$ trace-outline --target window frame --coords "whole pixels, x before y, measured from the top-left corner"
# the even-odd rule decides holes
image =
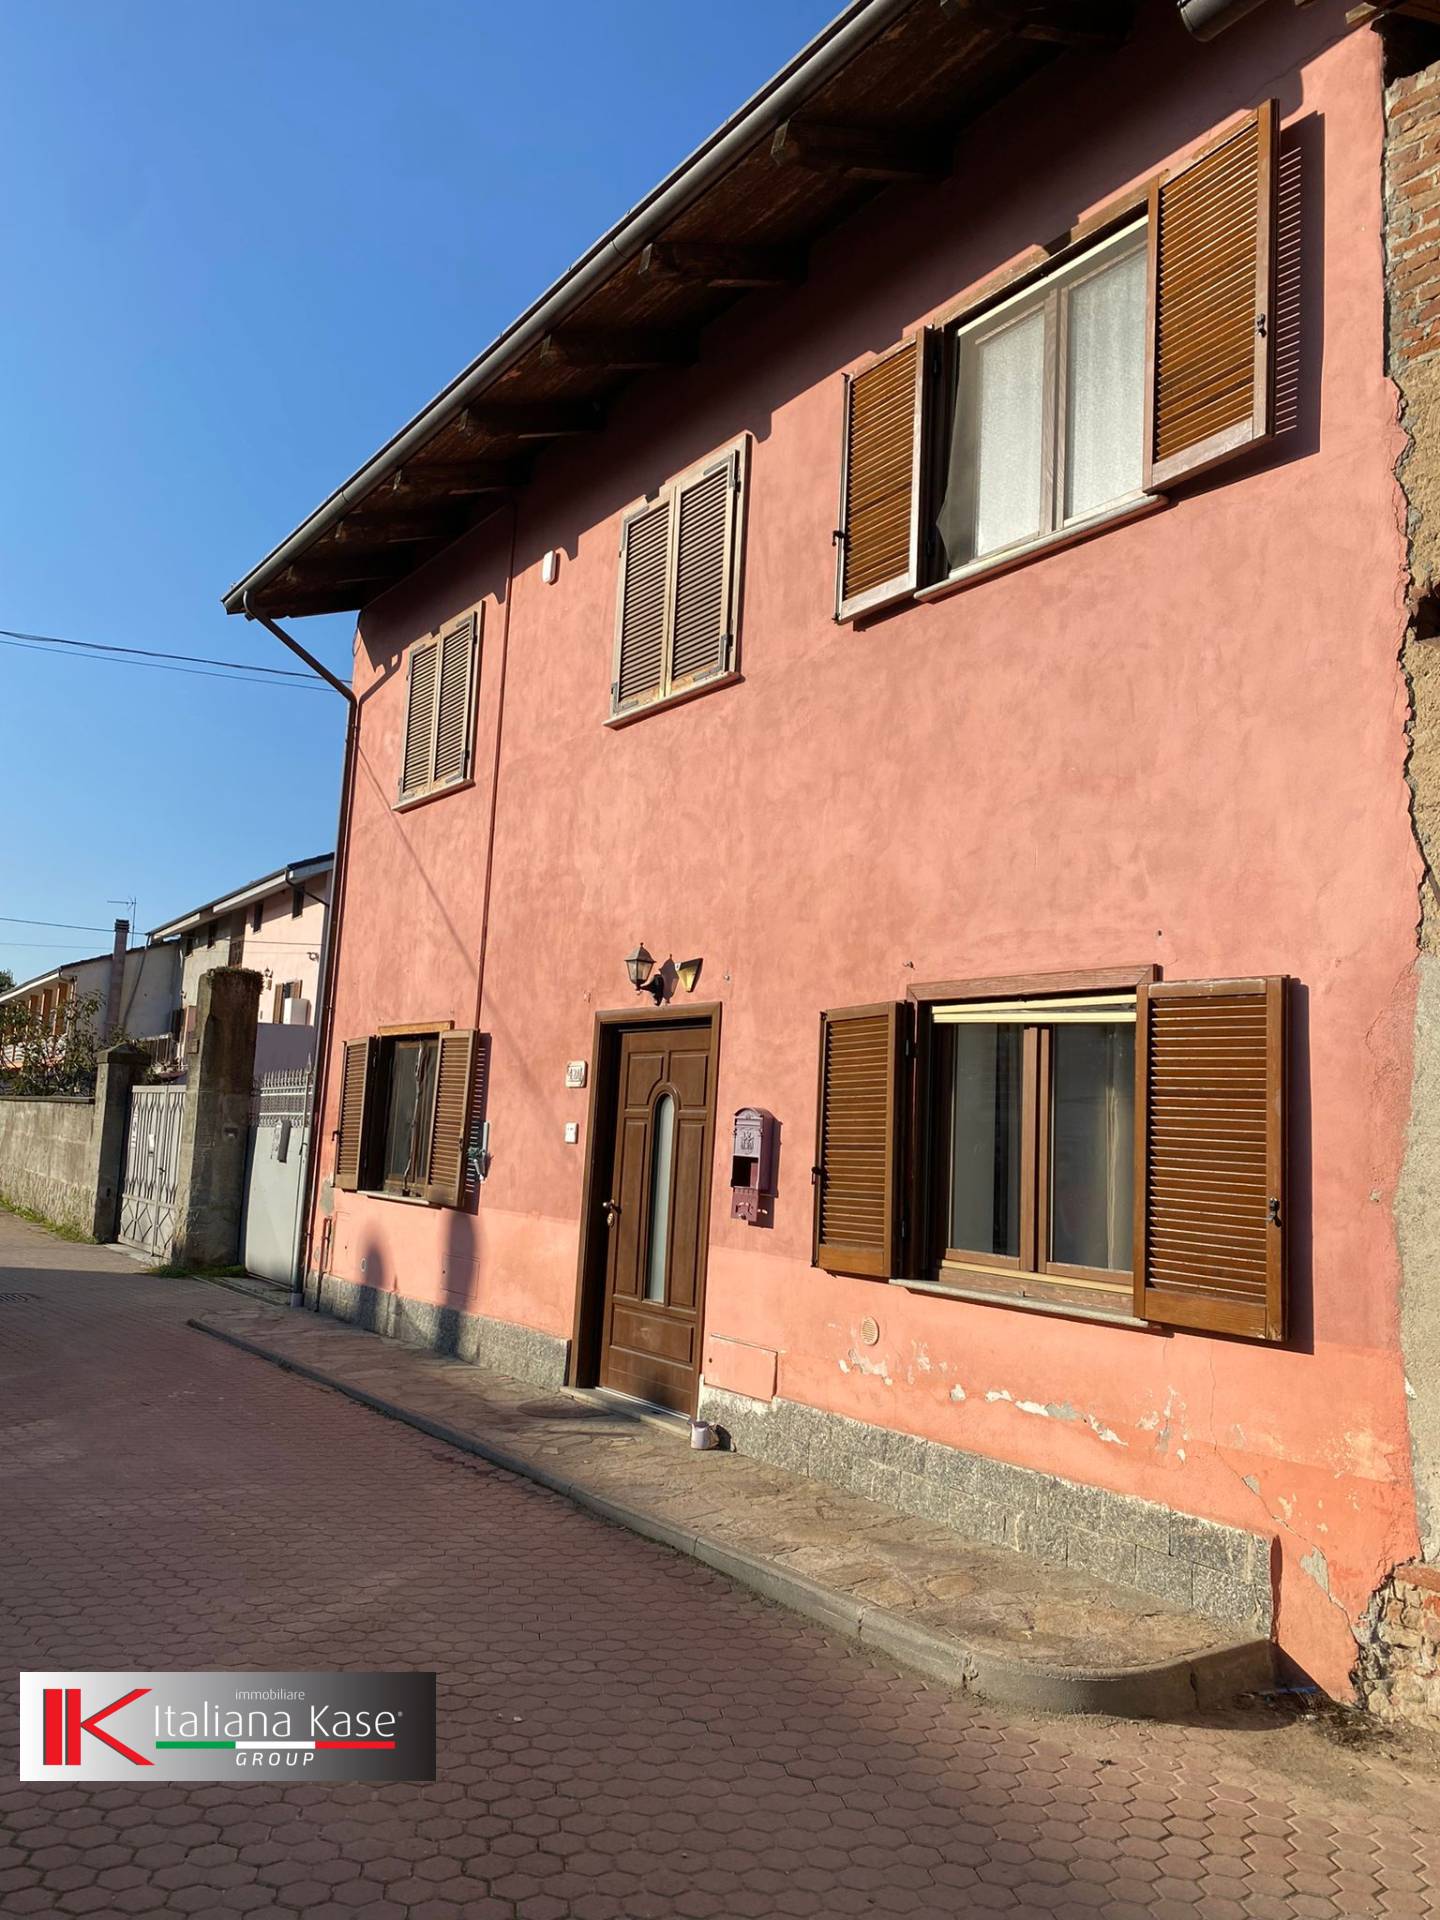
[[[612,730],[624,727],[649,714],[674,707],[740,679],[740,634],[745,538],[748,509],[751,434],[744,431],[666,481],[650,495],[632,502],[621,515],[618,532],[614,624],[608,706],[603,725]],[[732,492],[727,585],[729,628],[725,665],[709,672],[691,676],[676,685],[673,672],[680,494],[726,463],[732,467]],[[660,691],[623,706],[619,705],[623,643],[628,527],[668,500],[670,506],[665,584],[665,623]]]
[[[1020,1219],[1016,1257],[949,1247],[948,1227],[950,1124],[936,1015],[943,1007],[960,1006],[983,1013],[984,1005],[1029,1000],[1091,1001],[1135,997],[1158,976],[1154,966],[916,984],[908,993],[917,1008],[915,1133],[911,1164],[911,1206],[920,1229],[905,1285],[949,1289],[1008,1304],[1090,1311],[1129,1321],[1133,1318],[1136,1249],[1126,1269],[1093,1269],[1048,1258],[1050,1150],[1050,1024],[1014,1022],[1022,1033]]]
[[[428,1163],[432,1130],[435,1084],[439,1069],[440,1028],[425,1031],[379,1035],[374,1066],[375,1080],[368,1170],[374,1186],[360,1189],[391,1197],[421,1202],[426,1198]],[[389,1175],[385,1164],[389,1133],[396,1055],[401,1049],[428,1050],[430,1064],[424,1078],[418,1081],[417,1108],[411,1127],[411,1177]],[[413,1170],[417,1144],[423,1167],[418,1177]],[[429,1109],[423,1129],[417,1125],[427,1104]]]
[[[1133,254],[1146,258],[1151,222],[1143,200],[1042,267],[1031,269],[1012,290],[987,296],[942,322],[942,370],[929,428],[931,481],[925,544],[929,562],[915,597],[951,590],[1166,504],[1164,497],[1142,485],[1082,513],[1065,514],[1069,295],[1073,288]],[[1041,469],[1042,525],[1033,533],[943,570],[937,521],[970,364],[966,351],[1006,332],[1038,311],[1044,315]],[[974,518],[976,424],[972,407],[960,425],[968,443],[969,505]],[[1140,375],[1147,378],[1148,358],[1142,334]],[[1143,426],[1138,462],[1143,477]]]

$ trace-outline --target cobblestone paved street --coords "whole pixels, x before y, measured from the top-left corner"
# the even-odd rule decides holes
[[[0,1214],[0,1637],[5,1765],[0,1791],[0,1910],[6,1915],[254,1912],[333,1920],[648,1920],[668,1916],[1060,1914],[1118,1920],[1291,1920],[1440,1913],[1440,1783],[1428,1755],[1372,1737],[1348,1747],[1317,1725],[1240,1714],[1206,1726],[1025,1719],[952,1696],[555,1497],[186,1328],[184,1318],[224,1297],[199,1284],[151,1278],[119,1257],[60,1242]],[[14,1774],[16,1668],[436,1668],[439,1670],[439,1781],[429,1786],[20,1786]]]

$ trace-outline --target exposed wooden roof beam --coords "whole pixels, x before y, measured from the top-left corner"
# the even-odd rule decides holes
[[[518,477],[512,463],[478,458],[470,461],[418,462],[400,469],[384,491],[386,498],[392,492],[409,505],[417,499],[474,496],[507,492],[517,484]],[[378,495],[370,495],[363,504],[367,508]]]
[[[267,589],[259,608],[273,617],[305,617],[355,611],[367,600],[382,590],[380,586],[371,584],[352,590],[341,587],[322,587],[311,590],[287,589],[283,579]]]
[[[612,369],[616,371],[643,371],[690,364],[695,356],[693,342],[683,334],[639,329],[569,329],[546,336],[539,355],[543,364],[580,368]]]
[[[683,280],[715,288],[754,288],[781,287],[796,284],[803,278],[803,261],[798,254],[771,248],[692,242],[654,242],[645,247],[640,257],[640,275]]]
[[[526,441],[583,435],[597,431],[603,422],[598,410],[591,404],[547,401],[515,401],[511,402],[478,405],[465,409],[456,422],[463,432],[481,435],[487,438],[510,438]]]
[[[436,514],[420,517],[400,515],[390,516],[357,514],[340,523],[334,531],[335,542],[350,546],[383,546],[406,544],[421,544],[456,538],[467,530],[468,520],[453,514]]]
[[[412,563],[399,555],[367,557],[364,553],[327,552],[322,550],[308,553],[302,562],[285,570],[280,579],[281,588],[294,588],[302,592],[327,592],[342,588],[383,585],[402,577]]]
[[[939,0],[940,12],[969,27],[985,27],[1020,38],[1064,46],[1091,47],[1115,47],[1125,40],[1133,23],[1133,0]]]
[[[770,155],[777,164],[797,166],[811,171],[843,174],[851,178],[878,181],[924,180],[940,177],[946,170],[946,160],[937,150],[880,130],[813,121],[789,120],[774,131]]]

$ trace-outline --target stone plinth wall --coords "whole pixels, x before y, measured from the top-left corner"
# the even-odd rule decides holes
[[[318,1280],[312,1274],[307,1291],[310,1304],[331,1315],[380,1334],[442,1354],[451,1355],[538,1386],[557,1390],[565,1384],[569,1342],[532,1328],[415,1300],[402,1295],[326,1275]]]
[[[802,1472],[912,1515],[951,1526],[974,1539],[1023,1551],[1043,1561],[1093,1572],[1234,1625],[1268,1634],[1272,1624],[1271,1541],[1260,1535],[1172,1511],[1154,1503],[1074,1482],[779,1398],[764,1402],[703,1386],[699,1415],[722,1429],[737,1450],[794,1471]]]

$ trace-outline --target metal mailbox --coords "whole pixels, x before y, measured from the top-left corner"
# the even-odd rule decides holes
[[[775,1124],[773,1115],[762,1109],[747,1107],[735,1112],[732,1148],[731,1217],[753,1224],[768,1224],[774,1192]]]

